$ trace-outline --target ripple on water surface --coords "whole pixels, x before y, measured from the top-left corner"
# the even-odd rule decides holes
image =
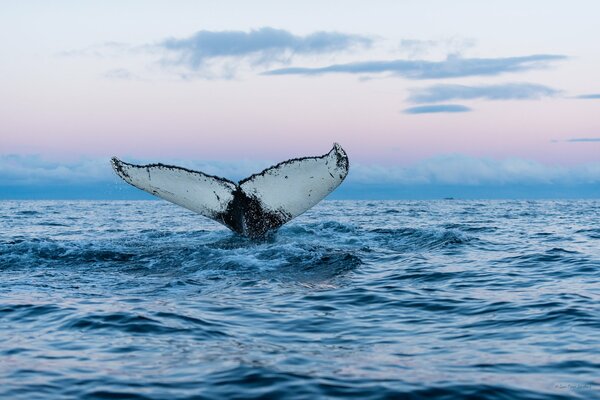
[[[325,202],[260,242],[235,236],[215,223],[164,202],[4,202],[0,202],[0,381],[0,398],[127,398],[138,399],[189,398],[383,398],[600,399],[600,232],[597,227],[600,211],[599,201],[483,201]]]

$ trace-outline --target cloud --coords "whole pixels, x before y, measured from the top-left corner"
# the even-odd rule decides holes
[[[486,100],[515,100],[538,99],[545,97],[553,96],[561,92],[560,91],[543,85],[527,83],[508,83],[504,84],[473,86],[443,84],[412,90],[408,100],[415,103],[427,103],[457,100],[488,99]]]
[[[128,70],[123,68],[116,68],[118,69],[113,69],[106,72],[103,75],[104,78],[115,80],[131,80],[135,78],[135,75]]]
[[[369,47],[373,40],[365,36],[347,34],[336,32],[327,32],[321,31],[302,36],[295,35],[285,30],[266,27],[249,31],[214,31],[202,30],[187,38],[170,38],[159,43],[158,47],[176,55],[166,62],[183,65],[193,70],[200,70],[205,67],[207,62],[214,59],[231,58],[250,58],[253,64],[266,64],[286,61],[294,55],[300,54],[304,55],[336,52],[348,50],[354,47]]]
[[[106,42],[102,43],[94,44],[84,48],[68,50],[57,53],[57,56],[62,57],[114,57],[128,55],[142,52],[146,50],[144,47],[136,46],[121,42]]]
[[[399,44],[399,49],[407,54],[412,57],[426,53],[432,48],[437,47],[439,43],[438,41],[434,40],[407,39],[402,39]]]
[[[499,160],[488,158],[480,158],[457,154],[451,154],[426,159],[409,166],[397,167],[388,167],[373,165],[354,165],[349,176],[349,180],[356,183],[380,183],[410,185],[496,185],[519,184],[541,184],[545,185],[564,184],[600,184],[600,163],[584,164],[572,167],[550,166],[532,160],[516,159],[507,159]]]
[[[435,40],[407,39],[402,39],[399,44],[399,51],[411,58],[428,54],[435,50],[441,51],[445,54],[459,54],[468,48],[475,46],[475,39],[469,39],[452,37],[447,39]]]
[[[585,95],[580,95],[575,97],[575,98],[580,99],[600,99],[600,94],[583,94]]]
[[[272,64],[287,64],[297,56],[307,56],[321,54],[329,55],[352,50],[356,48],[368,48],[374,43],[374,39],[368,36],[330,31],[318,31],[304,35],[296,35],[286,30],[269,27],[264,27],[248,31],[231,30],[225,31],[201,30],[190,36],[181,38],[171,37],[152,43],[146,43],[137,45],[119,42],[107,42],[94,44],[83,48],[64,51],[56,54],[61,57],[87,57],[114,58],[150,56],[161,66],[184,79],[207,78],[222,78],[229,79],[234,78],[240,68],[262,66],[263,69]],[[122,69],[114,69],[104,74],[105,79],[129,79]],[[129,73],[137,78],[137,74]]]
[[[476,76],[490,76],[513,72],[520,72],[534,69],[547,68],[551,62],[567,59],[562,55],[551,55],[539,54],[530,56],[497,58],[465,58],[454,56],[449,56],[443,61],[407,60],[371,61],[337,64],[324,67],[311,68],[293,67],[272,70],[262,73],[266,75],[319,75],[335,73],[362,74],[389,73],[410,79],[437,79]]]
[[[566,140],[566,142],[574,143],[589,142],[600,142],[600,138],[598,137],[594,138],[574,138]]]
[[[100,159],[90,159],[75,161],[53,161],[45,159],[39,155],[12,155],[0,155],[0,184],[23,184],[56,183],[93,182],[104,181],[110,178],[110,172],[108,161]]]
[[[438,105],[432,105],[420,106],[409,108],[404,110],[404,113],[409,114],[417,114],[440,113],[453,113],[468,112],[472,109],[463,105],[453,104],[440,104]]]
[[[319,75],[339,73],[368,75],[373,74],[387,74],[412,79],[440,79],[479,76],[490,76],[546,68],[554,62],[567,59],[565,55],[547,54],[537,54],[514,57],[486,58],[467,58],[460,55],[464,49],[474,45],[474,40],[455,38],[439,40],[402,39],[397,50],[407,55],[409,59],[362,61],[335,64],[319,67],[285,67],[272,69],[274,64],[289,65],[297,56],[331,55],[361,48],[369,48],[376,42],[375,38],[364,35],[327,31],[319,31],[303,35],[296,35],[286,30],[269,27],[263,27],[247,31],[237,30],[211,31],[201,30],[188,37],[172,37],[155,42],[136,45],[118,42],[105,42],[78,49],[60,52],[59,56],[90,56],[107,58],[112,57],[149,56],[168,72],[177,74],[184,79],[207,78],[221,78],[230,79],[236,76],[240,70],[261,67],[264,75]],[[122,69],[114,69],[103,75],[109,79],[129,79]],[[416,54],[431,53],[431,49],[438,49],[429,57],[446,56],[440,61],[413,58]],[[580,98],[594,98],[584,96]]]
[[[75,183],[88,183],[118,181],[109,163],[109,157],[77,160],[68,160],[60,161],[47,159],[39,155],[25,155],[9,154],[0,156],[0,185],[20,185],[58,183],[64,184]],[[217,161],[197,161],[170,159],[164,160],[145,160],[125,158],[126,161],[138,164],[144,164],[158,162],[171,165],[176,165],[204,172],[208,174],[222,176],[230,179],[239,180],[274,164],[268,160],[257,161],[253,160],[241,160],[233,162]]]
[[[517,159],[506,159],[500,160],[454,154],[429,158],[408,166],[385,166],[373,164],[368,165],[353,163],[347,181],[341,189],[352,188],[350,198],[364,197],[375,184],[390,193],[403,187],[422,187],[425,194],[431,188],[455,185],[465,188],[492,188],[485,197],[495,198],[493,189],[516,185],[527,187],[546,187],[550,197],[556,197],[551,188],[568,188],[574,185],[587,185],[588,193],[600,193],[600,163],[583,164],[571,167],[552,166],[529,160]],[[151,198],[140,191],[132,188],[121,181],[113,172],[106,157],[75,161],[49,161],[40,156],[24,155],[0,155],[0,198]],[[237,180],[273,164],[269,161],[241,160],[231,162],[217,161],[196,162],[171,160],[161,162],[183,166],[215,175]],[[533,188],[523,192],[525,197],[538,195]],[[158,160],[127,160],[142,164]],[[571,197],[578,194],[571,192]]]

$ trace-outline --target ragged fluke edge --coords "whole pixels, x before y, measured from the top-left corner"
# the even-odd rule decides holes
[[[237,184],[230,180],[181,167],[161,164],[136,165],[124,162],[114,157],[110,160],[114,170],[126,182],[138,188],[219,222],[238,234],[253,238],[261,237],[301,214],[315,205],[338,187],[348,174],[349,162],[347,155],[340,145],[335,143],[329,152],[321,156],[306,157],[287,160],[241,180]]]

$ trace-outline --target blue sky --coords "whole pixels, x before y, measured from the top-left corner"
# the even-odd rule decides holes
[[[0,198],[146,198],[114,177],[108,161],[114,155],[129,161],[179,164],[236,180],[286,158],[327,153],[333,142],[340,142],[350,156],[351,172],[334,198],[415,198],[600,197],[600,54],[598,50],[600,3],[590,0],[566,2],[494,0],[488,2],[428,0],[418,1],[317,1],[289,2],[257,1],[109,1],[86,3],[70,0],[44,1],[5,1],[0,4],[0,87]]]

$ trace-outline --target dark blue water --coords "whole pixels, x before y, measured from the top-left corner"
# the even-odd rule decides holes
[[[100,399],[343,398],[378,399],[387,398],[600,399],[600,201],[500,201],[324,202],[261,243],[239,238],[217,224],[166,202],[4,202],[0,203],[0,398],[21,399],[81,398]]]

